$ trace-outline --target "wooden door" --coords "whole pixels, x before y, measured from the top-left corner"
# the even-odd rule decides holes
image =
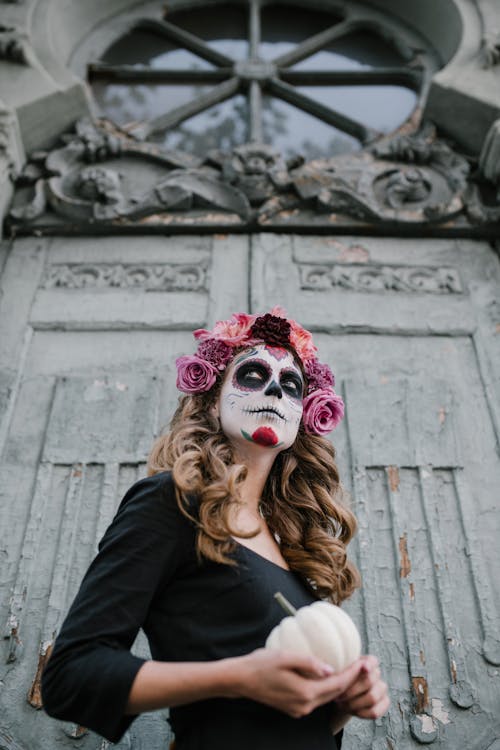
[[[376,723],[354,720],[346,733],[345,750],[415,748],[424,743],[445,748],[493,749],[500,736],[500,629],[499,460],[500,430],[500,279],[498,258],[487,243],[467,241],[262,236],[255,238],[252,261],[252,305],[260,310],[277,297],[308,329],[315,330],[322,360],[332,364],[346,403],[346,420],[334,435],[343,479],[352,496],[360,530],[354,547],[364,586],[347,606],[362,627],[365,649],[379,657],[391,691],[392,705],[389,715]]]
[[[4,627],[4,656],[0,674],[4,686],[0,716],[0,746],[8,750],[57,747],[105,748],[108,744],[91,734],[80,740],[84,728],[63,725],[34,710],[41,707],[39,676],[57,631],[102,536],[125,490],[145,472],[145,460],[155,434],[166,424],[178,397],[175,385],[175,357],[193,350],[192,329],[207,326],[230,310],[247,307],[248,238],[179,238],[25,240],[15,242],[5,261],[0,314],[3,398],[0,525],[2,532],[1,616]],[[168,745],[168,726],[162,712],[141,717],[119,746],[164,750]],[[140,637],[134,647],[137,653],[147,654],[146,640]]]
[[[500,734],[498,672],[500,662],[499,625],[498,539],[500,324],[498,259],[486,242],[256,235],[242,236],[18,240],[4,249],[0,317],[0,439],[1,615],[5,628],[0,724],[0,745],[11,750],[57,747],[105,748],[108,744],[82,728],[53,721],[37,710],[40,706],[39,676],[50,645],[100,539],[125,489],[144,473],[145,459],[155,433],[166,424],[176,401],[174,357],[193,350],[192,330],[242,309],[264,311],[278,302],[315,334],[322,360],[331,363],[347,405],[345,422],[333,436],[344,481],[351,493],[360,528],[353,550],[365,582],[347,606],[361,627],[366,650],[378,654],[391,689],[392,705],[389,715],[376,723],[353,720],[346,733],[345,750],[420,747],[492,749]],[[169,737],[165,711],[139,717],[119,747],[165,750]],[[139,636],[133,650],[147,656],[145,640]]]

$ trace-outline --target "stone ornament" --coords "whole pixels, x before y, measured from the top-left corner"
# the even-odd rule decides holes
[[[419,132],[389,136],[361,152],[306,162],[299,156],[287,161],[268,144],[247,143],[226,154],[218,150],[209,152],[205,159],[138,140],[105,120],[83,119],[76,123],[75,132],[63,136],[61,145],[48,152],[35,153],[15,180],[16,192],[9,218],[11,233],[54,232],[64,231],[80,234],[98,227],[117,233],[134,227],[146,232],[192,227],[195,231],[220,227],[259,231],[276,228],[303,227],[312,230],[354,227],[407,227],[438,230],[444,233],[477,225],[491,233],[500,217],[498,208],[486,205],[479,182],[488,178],[482,175],[472,177],[469,162],[438,137],[432,124],[424,125]]]

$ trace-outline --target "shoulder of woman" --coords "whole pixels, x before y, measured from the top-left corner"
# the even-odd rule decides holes
[[[128,519],[144,523],[159,530],[168,526],[184,526],[188,521],[181,512],[177,503],[174,482],[170,471],[164,471],[140,480],[130,487],[121,501],[115,516],[115,521]]]

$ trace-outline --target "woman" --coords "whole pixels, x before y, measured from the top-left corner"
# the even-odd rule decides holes
[[[339,484],[332,446],[324,437],[343,417],[343,402],[335,393],[331,369],[318,362],[311,335],[278,308],[263,316],[236,314],[227,321],[219,321],[212,331],[197,330],[198,352],[177,359],[177,387],[184,392],[168,433],[156,442],[149,460],[149,477],[136,483],[125,496],[103,539],[61,630],[42,679],[42,697],[48,714],[87,726],[116,743],[139,712],[168,707],[178,750],[281,750],[332,750],[340,745],[342,728],[352,715],[373,719],[385,714],[390,701],[375,658],[366,655],[338,674],[319,659],[262,648],[269,633],[284,615],[273,595],[280,590],[296,608],[323,597],[339,604],[358,586],[358,573],[346,557],[345,548],[355,529],[354,516],[338,502]],[[145,660],[132,655],[129,650],[141,626],[148,638],[153,659]]]

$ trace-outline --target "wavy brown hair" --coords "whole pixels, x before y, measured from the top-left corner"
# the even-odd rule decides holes
[[[301,426],[294,444],[276,457],[263,491],[261,506],[270,530],[279,537],[281,551],[290,568],[303,576],[321,597],[340,605],[360,584],[359,574],[353,563],[347,559],[346,547],[356,531],[356,518],[341,501],[342,494],[333,446],[325,438],[306,434]],[[171,421],[170,432],[158,438],[153,447],[148,460],[148,475],[168,470],[172,471],[179,508],[197,527],[197,555],[219,563],[236,564],[228,555],[236,547],[232,535],[249,538],[256,535],[257,531],[245,533],[231,527],[229,520],[230,506],[240,502],[240,486],[248,474],[246,466],[235,462],[232,446],[221,429],[218,418],[212,415],[210,410],[221,388],[219,382],[209,393],[183,396]],[[194,496],[198,506],[193,508]]]

